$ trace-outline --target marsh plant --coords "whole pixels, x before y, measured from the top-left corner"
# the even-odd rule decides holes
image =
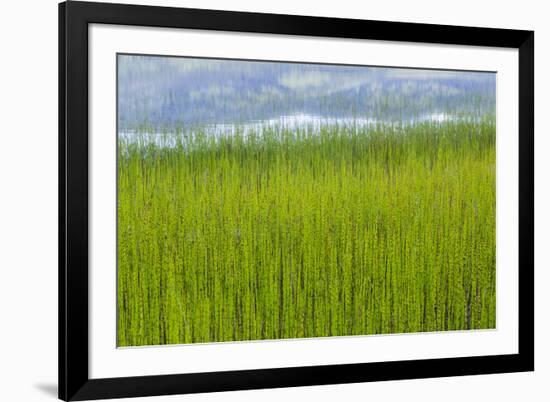
[[[169,144],[149,139],[162,129],[154,125],[131,136],[119,136],[117,213],[118,261],[118,346],[130,346],[401,333],[495,328],[496,324],[496,129],[493,114],[478,111],[476,119],[454,119],[436,122],[422,121],[404,124],[380,123],[364,126],[328,124],[314,128],[271,126],[245,131],[237,128],[229,134],[210,135],[199,128],[188,130],[168,129]],[[475,97],[476,106],[486,102]]]

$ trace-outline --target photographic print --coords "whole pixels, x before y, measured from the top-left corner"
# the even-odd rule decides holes
[[[72,1],[59,3],[58,131],[59,181],[58,365],[59,397],[64,400],[105,399],[534,371],[534,31],[526,30],[386,21]]]
[[[487,329],[496,328],[496,74],[492,72],[415,69],[399,66],[363,66],[117,54],[117,343],[118,347],[368,335]]]

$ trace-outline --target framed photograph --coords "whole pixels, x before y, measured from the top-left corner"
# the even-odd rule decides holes
[[[59,397],[66,401],[527,371],[534,370],[534,257],[533,246],[534,32],[527,31],[69,1],[59,6]]]

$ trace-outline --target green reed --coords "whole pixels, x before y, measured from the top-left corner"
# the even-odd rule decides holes
[[[367,130],[350,127],[322,128],[320,132],[268,130],[249,136],[238,135],[216,139],[203,135],[180,139],[172,148],[119,140],[118,163],[118,346],[127,346],[455,330],[494,328],[496,324],[495,167],[495,125],[490,121],[479,123],[418,124],[407,127],[381,125]]]

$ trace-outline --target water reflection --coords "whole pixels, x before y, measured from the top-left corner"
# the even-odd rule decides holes
[[[153,56],[118,55],[118,128],[126,134],[136,131],[153,133],[183,130],[190,131],[199,129],[216,136],[269,127],[282,127],[289,129],[317,130],[323,125],[353,125],[362,127],[383,122],[391,124],[409,124],[413,121],[443,122],[455,118],[472,118],[495,113],[496,77],[494,73],[312,64]]]
[[[201,135],[215,139],[227,136],[241,135],[245,138],[251,135],[260,136],[265,132],[294,131],[299,131],[307,135],[314,135],[324,128],[337,128],[349,130],[361,130],[382,124],[386,126],[403,127],[419,123],[440,124],[452,121],[471,121],[473,117],[460,116],[443,113],[431,113],[400,120],[383,120],[371,118],[365,118],[327,117],[304,114],[286,115],[271,119],[251,121],[243,123],[230,123],[210,124],[188,128],[170,129],[161,131],[123,130],[119,132],[119,140],[129,143],[138,143],[142,145],[154,144],[160,147],[174,147],[197,135]]]

